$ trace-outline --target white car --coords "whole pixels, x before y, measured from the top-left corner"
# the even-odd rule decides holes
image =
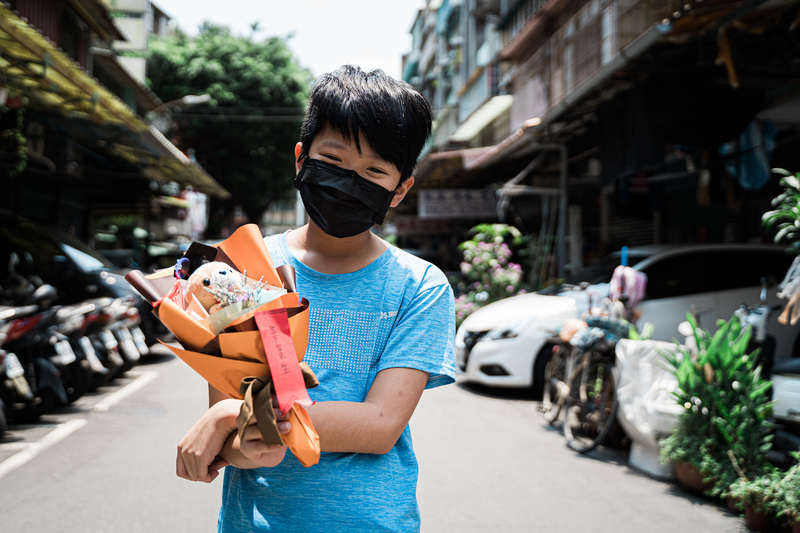
[[[768,287],[767,305],[781,305],[786,303],[776,297],[777,286],[783,279],[792,261],[783,247],[757,244],[720,244],[712,245],[650,246],[629,249],[628,264],[647,275],[646,297],[638,306],[642,314],[636,325],[654,324],[653,339],[671,341],[680,337],[677,329],[691,307],[695,307],[701,327],[714,332],[717,319],[729,320],[741,304],[753,305],[758,303],[763,279]],[[544,370],[552,349],[547,340],[567,318],[580,316],[592,304],[597,305],[606,294],[615,267],[621,263],[618,252],[567,278],[566,284],[590,283],[586,290],[558,292],[558,288],[511,297],[486,305],[468,316],[458,329],[456,337],[457,367],[462,380],[495,387],[532,387],[535,397],[541,394]],[[768,331],[776,340],[775,357],[788,357],[800,353],[796,335],[800,329],[778,324],[775,312],[769,320]]]

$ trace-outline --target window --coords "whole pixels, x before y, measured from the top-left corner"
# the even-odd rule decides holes
[[[763,277],[772,285],[781,282],[793,259],[780,250],[768,251],[750,249],[700,250],[667,257],[650,265],[642,270],[648,275],[647,298],[652,299],[680,296],[690,294],[722,291],[759,286]]]

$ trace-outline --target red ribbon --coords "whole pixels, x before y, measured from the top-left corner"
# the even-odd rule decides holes
[[[180,309],[185,310],[184,293],[183,286],[180,279],[176,277],[174,284],[166,294],[160,299],[152,303],[153,308],[157,308],[163,300],[165,298],[172,300]]]
[[[290,332],[287,310],[283,308],[272,310],[256,312],[254,317],[260,333],[278,402],[282,415],[286,415],[295,402],[308,407],[314,403],[310,398],[307,391]]]

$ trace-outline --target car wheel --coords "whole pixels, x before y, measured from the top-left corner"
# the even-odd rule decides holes
[[[8,427],[8,422],[7,417],[5,411],[5,406],[2,400],[0,400],[0,438],[7,431]]]
[[[532,386],[532,393],[534,400],[541,400],[543,396],[543,391],[545,379],[545,373],[547,364],[552,356],[554,344],[552,343],[546,343],[537,354],[533,367]]]

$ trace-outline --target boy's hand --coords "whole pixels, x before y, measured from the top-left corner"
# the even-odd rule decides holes
[[[212,482],[219,474],[219,470],[229,464],[218,456],[230,434],[236,430],[235,419],[242,402],[238,400],[229,399],[216,403],[201,416],[179,443],[176,464],[176,473],[179,477],[192,481]]]
[[[257,424],[256,416],[254,414],[244,430],[243,437],[239,445],[239,450],[245,457],[259,466],[266,467],[270,467],[277,466],[283,459],[287,449],[285,445],[266,445]],[[279,409],[274,409],[275,418],[277,423],[278,430],[281,435],[288,433],[291,429],[291,423],[281,418]],[[273,396],[273,405],[277,405],[276,399]]]

